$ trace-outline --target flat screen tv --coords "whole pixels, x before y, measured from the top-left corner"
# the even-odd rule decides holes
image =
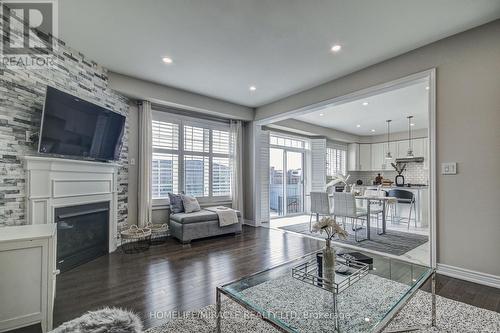
[[[80,98],[48,86],[47,90],[41,124],[38,152],[44,154],[70,156],[85,159],[101,160],[106,161],[119,159],[125,122],[124,116]]]

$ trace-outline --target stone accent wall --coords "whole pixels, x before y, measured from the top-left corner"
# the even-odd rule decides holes
[[[58,46],[53,53],[57,58],[57,63],[49,68],[39,69],[9,69],[0,64],[0,225],[18,225],[26,223],[25,214],[25,174],[21,158],[26,155],[37,155],[36,143],[30,142],[28,138],[30,134],[37,133],[39,129],[45,94],[46,86],[49,85],[110,109],[127,116],[129,99],[115,92],[108,87],[107,70],[77,51],[69,47],[62,41],[57,41]],[[128,117],[120,161],[121,167],[118,174],[118,226],[127,222],[128,178]],[[5,20],[1,18],[4,25]]]

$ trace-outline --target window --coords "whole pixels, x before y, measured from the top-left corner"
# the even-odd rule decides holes
[[[231,196],[231,168],[229,155],[230,151],[230,136],[228,124],[207,121],[207,125],[196,120],[181,116],[173,115],[162,112],[155,113],[152,124],[153,132],[152,199],[163,199],[168,197],[168,192],[177,193],[183,191],[187,194],[193,195],[202,200],[228,200]]]
[[[178,156],[173,154],[169,154],[153,153],[152,172],[152,198],[163,198],[168,196],[168,192],[178,193]]]
[[[333,176],[339,174],[345,175],[347,171],[346,170],[346,150],[326,147],[326,176]]]
[[[302,149],[307,148],[305,140],[296,139],[283,136],[272,134],[270,137],[270,144],[272,145],[288,147],[293,148],[297,148]]]

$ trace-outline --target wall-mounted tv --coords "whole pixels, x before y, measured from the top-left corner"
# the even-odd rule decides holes
[[[118,160],[120,154],[125,122],[125,117],[110,110],[49,86],[47,90],[41,124],[39,144],[38,149],[39,153],[77,157],[98,160]]]

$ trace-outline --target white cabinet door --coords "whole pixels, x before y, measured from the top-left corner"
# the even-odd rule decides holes
[[[429,139],[427,138],[423,138],[423,149],[424,165],[424,169],[427,170],[429,169],[429,160],[430,156],[429,149]]]
[[[386,142],[383,145],[383,149],[384,161],[382,166],[382,170],[393,170],[391,163],[393,163],[397,157],[397,142],[390,142],[388,146]],[[392,159],[386,159],[385,157],[388,151],[391,153]]]
[[[412,140],[413,152],[415,157],[425,157],[424,144],[425,138],[418,138],[420,139],[416,139]]]
[[[399,158],[403,158],[407,157],[407,154],[409,145],[409,141],[407,140],[403,140],[401,141],[397,141],[397,153],[396,157]]]
[[[350,143],[352,144],[348,144],[348,153],[347,151],[348,157],[348,171],[358,171],[359,169],[359,144],[355,143]]]
[[[359,170],[362,171],[370,171],[372,170],[371,161],[371,144],[360,144],[359,147]]]
[[[371,144],[371,160],[372,170],[375,171],[380,171],[385,169],[383,167],[385,163],[384,152],[384,144],[382,143]]]

